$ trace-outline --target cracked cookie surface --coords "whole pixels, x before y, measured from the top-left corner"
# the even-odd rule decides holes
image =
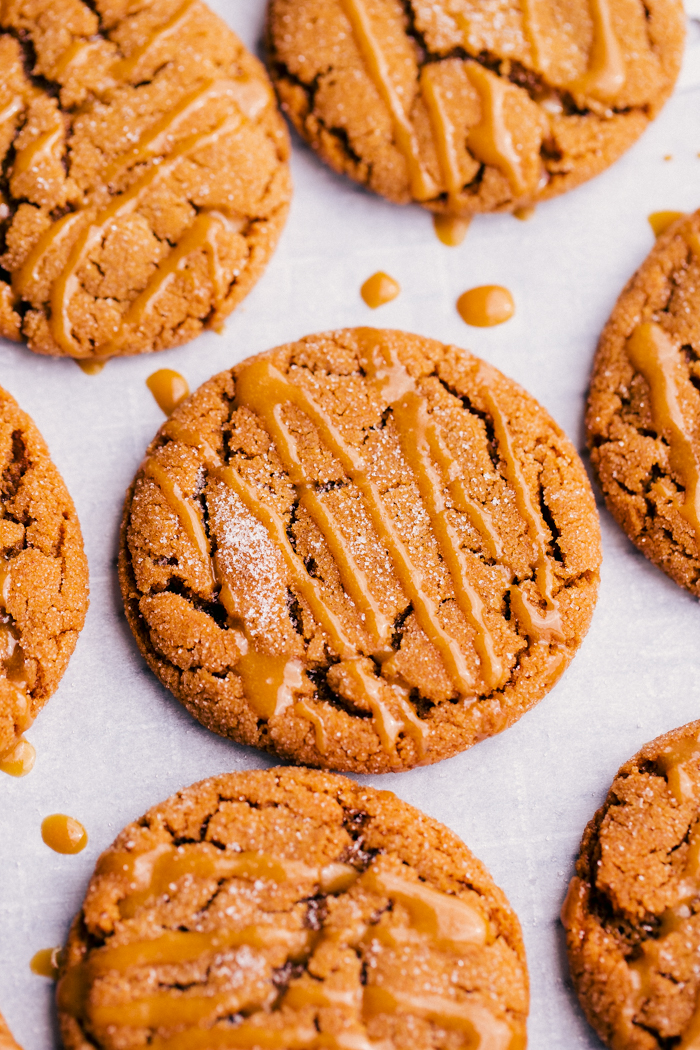
[[[603,1041],[616,1050],[659,1050],[672,1046],[682,1048],[694,1046],[700,1031],[700,978],[697,967],[700,930],[700,720],[652,740],[619,770],[604,804],[585,829],[577,866],[562,913],[573,980],[586,1015]]]
[[[545,3],[511,1],[487,5],[479,0],[271,0],[268,19],[269,65],[283,108],[296,128],[330,166],[396,203],[418,202],[436,212],[460,214],[513,210],[558,195],[603,171],[635,141],[669,96],[681,65],[685,18],[680,0],[575,0]]]
[[[63,1043],[68,1050],[91,1047],[120,1050],[147,1045],[163,1050],[217,1046],[299,1050],[452,1050],[477,1043],[495,1050],[525,1050],[528,980],[519,920],[483,866],[451,831],[389,793],[364,787],[341,777],[293,767],[218,776],[183,790],[123,830],[99,861],[63,954],[57,996]]]
[[[83,358],[141,353],[178,345],[196,336],[205,325],[219,326],[261,276],[284,225],[291,193],[288,136],[265,71],[229,28],[199,0],[147,0],[136,7],[123,0],[5,0],[0,17],[0,336],[25,341],[36,353]]]
[[[88,570],[77,514],[62,479],[37,428],[8,393],[0,389],[0,754],[10,750],[57,688],[84,623],[88,602]]]
[[[592,463],[609,509],[637,548],[676,582],[700,597],[700,356],[700,212],[677,220],[658,240],[654,248],[623,291],[602,334],[593,367],[586,421]]]
[[[128,495],[124,512],[119,569],[126,614],[142,652],[154,672],[195,717],[213,731],[311,766],[378,773],[438,761],[506,728],[543,697],[568,665],[588,628],[597,593],[600,557],[599,522],[585,472],[572,446],[546,412],[520,387],[468,352],[401,332],[354,328],[313,336],[248,360],[207,382],[177,410],[156,436]]]

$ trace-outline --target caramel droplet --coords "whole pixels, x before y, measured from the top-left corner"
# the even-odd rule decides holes
[[[35,953],[30,962],[30,969],[34,974],[56,980],[58,975],[58,970],[59,966],[58,959],[60,948],[53,948],[41,949]]]
[[[509,290],[500,286],[488,286],[476,287],[465,292],[457,301],[457,309],[464,322],[472,326],[489,327],[503,323],[511,318],[516,310],[513,298]]]
[[[514,217],[520,221],[528,221],[534,217],[536,210],[534,206],[525,206],[516,208],[513,213]]]
[[[174,410],[189,394],[189,386],[187,380],[179,373],[171,369],[164,368],[154,372],[145,382],[158,405],[168,417]]]
[[[364,283],[361,288],[361,295],[366,304],[373,310],[391,301],[399,295],[401,290],[400,285],[393,278],[382,272],[377,272]]]
[[[454,247],[459,246],[464,240],[468,231],[471,220],[470,217],[464,217],[446,214],[448,215],[434,215],[433,220],[434,228],[437,236],[440,241],[447,246]]]
[[[76,363],[78,366],[85,374],[93,376],[99,374],[104,368],[109,358],[94,358],[92,359],[76,359]]]
[[[87,832],[81,823],[75,819],[64,814],[53,814],[44,819],[41,826],[41,832],[44,843],[56,852],[63,854],[75,854],[82,851],[87,844],[88,840]]]
[[[22,777],[30,773],[35,763],[36,753],[33,745],[22,737],[11,749],[0,756],[0,771],[15,777]]]
[[[666,210],[662,210],[657,212],[651,213],[648,217],[648,221],[657,239],[662,234],[678,219],[682,217],[685,213],[678,211]]]

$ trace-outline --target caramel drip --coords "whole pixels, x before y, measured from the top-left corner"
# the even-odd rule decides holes
[[[626,72],[620,44],[613,29],[611,13],[608,0],[589,0],[593,26],[593,41],[587,71],[567,86],[574,95],[591,97],[603,103],[610,103],[619,95],[626,81]]]
[[[95,376],[101,373],[110,358],[106,357],[99,357],[97,358],[75,359],[75,362],[83,373],[90,376]]]
[[[427,732],[423,722],[419,719],[407,698],[407,691],[396,685],[391,686],[393,706],[401,717],[397,718],[382,695],[380,680],[372,674],[357,660],[341,661],[339,677],[341,695],[352,701],[367,704],[371,711],[382,746],[387,754],[394,755],[399,735],[402,732],[414,738],[419,757],[422,757],[425,751]]]
[[[375,309],[395,299],[400,293],[401,289],[400,284],[387,274],[380,271],[368,278],[361,286],[360,293],[363,300],[371,309]]]
[[[503,323],[511,318],[515,311],[515,304],[512,295],[508,289],[501,286],[488,285],[475,287],[464,292],[457,300],[457,309],[464,322],[472,326],[483,327],[490,327]]]
[[[307,702],[303,700],[296,703],[293,713],[298,716],[305,719],[311,723],[314,729],[316,747],[320,754],[326,755],[328,751],[328,742],[325,725],[321,713]]]
[[[236,382],[236,402],[260,413],[266,424],[283,404],[290,403],[305,413],[316,427],[322,440],[361,493],[376,533],[389,555],[400,583],[412,604],[420,626],[442,657],[448,672],[460,694],[469,696],[473,691],[473,683],[458,645],[445,631],[440,624],[435,604],[423,590],[421,575],[413,564],[391,516],[384,505],[377,486],[371,479],[360,454],[349,446],[331,420],[304,390],[294,385],[268,360],[262,359],[251,364],[238,375]],[[290,479],[295,486],[306,486],[308,482],[290,458]],[[281,443],[278,450],[284,463],[286,450]],[[342,657],[356,655],[354,651],[339,652]]]
[[[19,297],[24,296],[32,282],[37,280],[39,265],[47,252],[54,247],[59,247],[64,238],[70,233],[77,223],[82,222],[84,217],[82,212],[75,212],[67,214],[48,227],[40,237],[27,256],[23,264],[12,276],[12,290]]]
[[[464,240],[468,231],[471,220],[469,216],[461,216],[449,214],[435,214],[433,218],[434,229],[439,240],[448,247],[458,247]]]
[[[174,410],[189,394],[189,386],[186,379],[179,373],[171,369],[164,368],[158,370],[149,376],[146,383],[158,405],[168,417]]]
[[[665,749],[656,760],[657,767],[665,774],[669,788],[679,804],[693,801],[697,797],[698,791],[695,783],[686,768],[689,763],[697,761],[700,756],[700,743],[697,738],[683,740]]]
[[[62,122],[58,125],[44,132],[28,145],[16,153],[12,171],[12,179],[29,171],[44,160],[48,159],[56,145],[64,138],[64,128]]]
[[[655,237],[659,237],[677,220],[683,217],[685,213],[679,211],[667,210],[662,210],[649,214],[648,221],[653,231]]]
[[[465,1039],[461,1045],[469,1050],[512,1050],[513,1033],[506,1021],[498,1019],[484,1006],[476,1002],[458,1001],[435,995],[415,996],[381,986],[367,985],[363,993],[363,1015],[368,1020],[383,1014],[394,1016],[398,1014],[407,1014],[424,1018],[442,1027],[460,1031]]]
[[[458,211],[457,199],[462,189],[462,181],[457,149],[456,130],[450,120],[435,78],[435,64],[429,63],[422,68],[420,81],[422,94],[427,107],[444,182],[447,192],[447,205],[454,212]]]
[[[82,851],[88,843],[88,836],[86,830],[82,824],[74,818],[63,814],[54,814],[42,820],[41,831],[42,839],[49,848],[61,854],[76,854]]]
[[[35,953],[30,962],[30,969],[34,974],[56,980],[59,969],[59,963],[58,959],[61,948],[53,948],[41,949]]]
[[[466,71],[481,100],[482,114],[480,122],[469,130],[467,141],[468,149],[480,162],[496,167],[507,179],[515,196],[520,196],[525,193],[527,187],[522,168],[521,158],[516,148],[505,118],[505,104],[509,84],[477,63],[469,62],[466,66]]]
[[[442,555],[451,577],[458,606],[475,632],[475,646],[480,659],[485,683],[488,691],[496,688],[503,676],[504,668],[495,651],[492,636],[485,622],[485,606],[478,592],[468,579],[468,569],[458,534],[450,521],[443,494],[442,481],[433,465],[431,457],[434,447],[440,443],[433,423],[429,420],[423,399],[416,392],[409,392],[392,405],[394,422],[398,432],[404,457],[412,469]]]
[[[435,196],[439,191],[433,180],[423,166],[417,139],[400,97],[392,81],[389,66],[373,30],[363,0],[339,0],[351,27],[355,40],[368,73],[391,116],[396,144],[406,161],[412,195],[416,200],[423,201]]]
[[[71,299],[78,289],[79,283],[77,273],[91,249],[100,242],[109,224],[132,213],[139,205],[146,194],[157,182],[171,173],[183,158],[197,150],[214,143],[223,135],[238,128],[241,118],[235,115],[227,118],[211,131],[192,135],[180,141],[160,164],[155,164],[126,191],[114,197],[107,207],[85,223],[84,228],[76,239],[64,269],[54,283],[51,293],[51,313],[50,326],[54,340],[67,353],[73,356],[79,356],[79,348],[72,335],[71,324],[68,314]],[[127,313],[127,319],[133,310],[136,314],[149,304],[142,292]],[[48,236],[46,247],[52,247],[52,238]],[[56,224],[51,228],[57,236]]]
[[[284,712],[294,701],[294,691],[300,689],[303,683],[301,663],[288,657],[265,654],[250,649],[236,662],[235,671],[241,677],[245,695],[258,716],[267,720]]]
[[[0,771],[15,777],[22,777],[29,774],[34,766],[36,758],[36,751],[32,744],[20,736],[11,746],[8,750],[0,754]]]
[[[182,28],[197,0],[186,0],[176,10],[172,16],[161,26],[154,30],[144,43],[138,47],[126,58],[118,60],[113,64],[110,71],[112,76],[119,81],[127,80],[135,71],[141,60],[154,45],[173,36]]]
[[[180,521],[186,534],[208,567],[212,585],[215,583],[211,566],[209,542],[202,522],[191,500],[186,499],[178,483],[170,478],[169,474],[165,471],[155,459],[151,457],[145,460],[142,468],[144,475],[154,481],[161,491],[167,503],[176,514]]]
[[[145,288],[132,302],[123,317],[118,331],[110,341],[100,347],[101,353],[108,356],[118,354],[131,328],[138,330],[177,275],[185,266],[190,255],[195,251],[204,250],[208,259],[209,275],[213,288],[214,320],[223,303],[227,290],[223,268],[220,261],[217,241],[221,233],[228,225],[228,221],[223,214],[213,211],[207,211],[199,214],[177,243],[159,264]]]
[[[700,544],[700,469],[693,439],[686,425],[681,407],[676,373],[680,362],[680,356],[668,334],[659,325],[652,323],[642,323],[635,328],[627,343],[627,353],[632,367],[643,376],[649,387],[652,422],[660,437],[664,436],[669,441],[671,466],[680,474],[685,490],[684,500],[679,512],[691,526],[695,533],[696,541]]]

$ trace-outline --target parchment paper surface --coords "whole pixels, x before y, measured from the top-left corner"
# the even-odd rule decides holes
[[[360,324],[402,328],[468,347],[527,387],[581,447],[584,399],[595,342],[619,292],[654,243],[646,215],[660,209],[695,210],[700,204],[700,22],[690,21],[685,67],[675,95],[645,135],[613,168],[578,190],[540,207],[529,223],[506,216],[477,218],[460,249],[440,245],[425,211],[391,206],[331,173],[295,138],[293,172],[296,190],[288,226],[264,278],[219,334],[210,333],[173,352],[111,362],[97,378],[84,375],[72,362],[47,359],[0,340],[0,379],[40,428],[77,505],[91,568],[91,604],[86,625],[61,686],[28,734],[37,751],[36,769],[25,779],[0,778],[0,1008],[24,1050],[47,1050],[58,1045],[52,1004],[53,982],[30,973],[29,960],[37,949],[62,944],[97,857],[123,825],[181,787],[215,773],[272,765],[269,757],[217,738],[194,722],[145,667],[124,620],[115,574],[118,526],[124,493],[162,416],[144,382],[157,367],[181,370],[193,389],[214,373],[256,352],[318,330]],[[700,716],[700,607],[637,553],[601,506],[605,555],[600,596],[590,633],[569,671],[544,701],[505,734],[430,768],[365,780],[395,793],[451,827],[489,867],[517,911],[524,930],[533,989],[529,1035],[532,1050],[580,1050],[600,1045],[580,1013],[568,976],[558,915],[584,825],[601,803],[618,766],[655,735]],[[467,328],[454,310],[460,292],[485,282],[507,285],[518,303],[514,320],[494,329]],[[40,820],[54,811],[72,814],[89,829],[89,846],[78,856],[58,856],[40,840]],[[212,5],[253,49],[259,48],[264,0],[211,0]],[[380,268],[395,277],[404,289],[397,300],[372,313],[359,298],[359,284]]]

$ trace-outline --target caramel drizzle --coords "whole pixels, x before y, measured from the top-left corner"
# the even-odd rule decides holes
[[[0,753],[0,760],[12,764],[16,759],[14,753],[21,742],[22,735],[32,724],[34,720],[31,714],[31,699],[27,691],[27,686],[24,650],[19,639],[19,633],[7,611],[7,607],[12,583],[10,565],[7,559],[0,561],[0,677],[6,680],[15,693],[15,736],[9,747]],[[33,750],[31,745],[24,742],[28,748]]]
[[[65,75],[69,68],[74,65],[84,65],[90,54],[99,47],[99,41],[86,41],[81,39],[77,39],[63,52],[59,56],[54,64],[51,73],[52,80],[58,80]]]
[[[18,296],[22,296],[28,291],[29,285],[37,279],[39,266],[48,250],[53,247],[58,247],[64,239],[83,218],[83,212],[75,212],[67,214],[47,228],[31,250],[20,268],[12,274],[12,290]]]
[[[51,293],[51,330],[56,343],[71,356],[79,356],[80,350],[72,335],[72,327],[68,312],[71,301],[79,286],[77,273],[92,248],[100,242],[108,225],[115,220],[129,215],[138,207],[146,193],[161,179],[172,172],[181,160],[196,150],[215,143],[221,136],[238,129],[242,119],[234,113],[209,132],[190,135],[177,144],[169,155],[159,164],[155,164],[127,190],[113,198],[108,206],[88,221],[74,244],[65,267],[54,283]],[[146,309],[147,304],[140,296],[140,310]],[[48,248],[52,238],[48,238]]]
[[[368,985],[363,990],[363,1017],[368,1020],[382,1014],[391,1016],[405,1014],[422,1017],[442,1027],[462,1032],[466,1040],[462,1045],[469,1050],[476,1050],[483,1047],[489,1050],[511,1050],[513,1033],[508,1023],[497,1018],[484,1006],[478,1003],[459,1002],[437,995],[412,996],[395,989],[390,990],[376,985]]]
[[[480,122],[469,130],[467,144],[471,153],[481,162],[495,167],[503,173],[516,197],[524,194],[528,187],[523,173],[522,161],[505,118],[505,104],[509,88],[509,84],[477,63],[471,61],[465,65],[467,73],[481,100],[482,114]]]
[[[437,195],[438,190],[433,180],[422,164],[419,146],[414,130],[391,78],[389,66],[372,28],[369,16],[362,0],[339,0],[352,29],[353,35],[368,73],[391,116],[396,144],[406,161],[412,193],[416,200],[426,200]]]
[[[4,109],[0,110],[0,127],[11,120],[24,109],[24,102],[22,98],[16,96]]]
[[[169,20],[161,26],[154,30],[145,42],[134,50],[129,57],[118,60],[113,64],[110,71],[112,76],[119,81],[127,80],[137,67],[140,61],[154,45],[176,34],[187,20],[197,0],[186,0],[176,10]]]
[[[63,123],[59,123],[58,125],[42,133],[31,143],[17,152],[13,166],[12,179],[29,171],[44,160],[50,158],[53,149],[63,139],[64,133]]]
[[[678,512],[691,526],[695,533],[696,541],[700,544],[700,469],[693,439],[687,428],[680,402],[676,371],[681,360],[671,339],[662,327],[654,323],[642,323],[635,328],[627,343],[627,353],[632,367],[643,376],[649,387],[652,422],[660,437],[664,436],[668,440],[671,464],[680,475],[685,489],[684,501]]]
[[[591,97],[603,103],[611,102],[618,96],[626,81],[626,72],[620,44],[613,29],[611,13],[607,0],[589,0],[593,26],[593,42],[587,70],[579,77],[568,85],[568,90],[577,95]]]
[[[526,523],[536,554],[534,567],[536,583],[541,597],[546,604],[547,611],[543,614],[531,601],[520,585],[511,586],[511,607],[529,636],[537,641],[561,643],[565,641],[559,607],[553,592],[556,581],[547,553],[549,539],[540,515],[533,503],[529,489],[516,453],[505,416],[490,388],[492,370],[483,363],[480,368],[481,394],[493,422],[494,432],[504,464],[506,476],[515,494],[518,511]]]
[[[276,989],[245,998],[237,990],[225,989],[215,995],[156,993],[125,1003],[105,1005],[92,1003],[89,990],[96,979],[108,973],[127,974],[132,968],[164,966],[193,961],[244,945],[256,950],[280,946],[291,961],[305,961],[322,940],[338,938],[330,929],[316,935],[305,929],[291,930],[279,926],[255,924],[239,930],[219,929],[210,932],[165,930],[154,938],[100,947],[66,971],[57,988],[58,1009],[75,1017],[87,1017],[93,1027],[116,1026],[172,1027],[177,1024],[190,1026],[170,1039],[155,1038],[154,1045],[171,1050],[180,1047],[211,1045],[251,1047],[333,1046],[371,1050],[372,1044],[361,1031],[350,1032],[335,1045],[324,1036],[319,1044],[303,1029],[304,1042],[296,1043],[301,1028],[281,1030],[245,1021],[234,1028],[202,1030],[201,1024],[241,1010],[252,1013],[275,1008]],[[114,852],[104,854],[97,865],[97,877],[121,876],[127,880],[128,894],[120,903],[121,916],[132,917],[143,903],[152,902],[164,892],[172,895],[182,877],[269,879],[281,884],[302,879],[318,886],[324,893],[342,893],[354,885],[401,905],[407,915],[409,928],[439,949],[461,953],[469,946],[484,946],[492,939],[490,925],[480,910],[459,897],[436,890],[427,884],[372,865],[361,875],[347,864],[331,863],[321,869],[259,853],[228,854],[204,843],[179,849],[165,843],[143,852]],[[503,1025],[479,1004],[462,1004],[438,997],[414,998],[400,995],[402,1010],[456,1028],[494,1037]],[[349,1008],[356,1014],[362,1005],[365,1018],[393,1010],[377,988],[362,998],[361,992],[316,985],[303,978],[290,987],[277,1007],[337,1006]],[[368,944],[383,939],[381,929],[361,927],[360,938]]]

